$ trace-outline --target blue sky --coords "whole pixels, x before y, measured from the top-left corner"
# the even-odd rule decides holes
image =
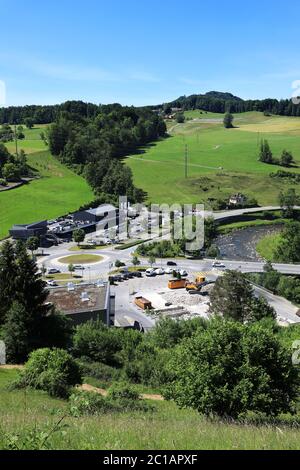
[[[263,98],[267,97],[288,98],[292,93],[292,82],[300,79],[299,46],[299,24],[300,2],[296,0],[281,1],[275,0],[229,1],[173,0],[49,0],[43,3],[32,0],[0,0],[0,80],[6,84],[6,105],[25,104],[54,104],[70,99],[80,99],[97,103],[117,102],[138,105],[159,103],[173,99],[184,94],[201,93],[212,90],[229,91],[244,98]]]

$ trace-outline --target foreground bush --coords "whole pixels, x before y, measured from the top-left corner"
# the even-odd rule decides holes
[[[93,391],[89,392],[90,391],[75,390],[71,395],[69,399],[69,411],[71,416],[78,417],[89,415],[99,415],[107,413],[116,413],[137,411],[144,412],[154,411],[155,409],[153,405],[147,403],[139,398],[139,394],[130,387],[123,384],[116,384],[118,385],[111,387],[109,395],[105,397]]]
[[[281,413],[294,411],[294,402],[297,397],[299,377],[297,369],[293,366],[290,352],[282,346],[272,330],[259,323],[247,325],[217,319],[210,322],[206,330],[200,330],[191,338],[184,341],[175,349],[173,357],[169,361],[168,367],[171,380],[164,393],[165,397],[174,400],[180,407],[191,407],[206,415],[216,414],[220,416],[237,418],[250,411],[257,413],[263,413],[269,416],[277,416]]]
[[[21,373],[19,378],[12,386],[16,388],[22,388],[29,387],[48,392],[50,396],[65,398],[69,395],[72,387],[82,383],[81,371],[79,366],[73,358],[65,350],[44,348],[35,351],[31,353],[29,359],[25,365],[25,369]]]
[[[76,331],[73,338],[73,351],[75,356],[80,357],[85,356],[89,357],[92,361],[99,362],[109,365],[117,365],[116,354],[120,351],[122,347],[120,330],[116,328],[110,328],[100,321],[89,321],[77,327]]]
[[[97,380],[102,382],[103,386],[107,384],[107,383],[111,383],[120,379],[122,375],[122,370],[107,365],[102,363],[92,362],[87,358],[83,357],[78,360],[83,376],[86,376],[96,378]]]
[[[129,384],[120,382],[121,383],[116,383],[112,385],[109,389],[109,397],[113,400],[120,400],[124,399],[131,400],[139,400],[139,393],[130,385]]]
[[[110,412],[114,410],[114,407],[112,403],[104,397],[99,394],[95,392],[91,392],[78,390],[76,390],[69,396],[69,409],[71,416],[78,417],[86,415],[96,415]]]

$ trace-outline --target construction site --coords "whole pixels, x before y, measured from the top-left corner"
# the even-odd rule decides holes
[[[159,276],[130,279],[125,282],[120,283],[117,288],[118,295],[122,297],[124,304],[126,301],[128,309],[137,311],[141,311],[155,319],[166,316],[176,319],[188,319],[196,317],[207,317],[209,308],[209,295],[215,281],[211,275],[208,279],[207,273],[190,273],[189,276],[182,278],[174,278],[165,274]]]

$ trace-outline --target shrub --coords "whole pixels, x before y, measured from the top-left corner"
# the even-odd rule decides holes
[[[116,328],[110,328],[100,321],[89,321],[77,327],[76,331],[73,338],[73,349],[75,356],[80,357],[84,355],[96,362],[101,362],[110,365],[115,365],[117,361],[115,354],[120,351],[122,347],[121,340],[121,332]]]
[[[102,363],[99,363],[86,361],[86,358],[81,358],[78,362],[80,366],[83,375],[95,378],[105,383],[115,381],[119,379],[123,371],[120,370]]]
[[[17,380],[13,385],[14,388],[21,388],[30,387],[48,392],[50,396],[65,398],[69,395],[71,388],[76,385],[82,383],[82,379],[79,365],[76,362],[65,350],[44,348],[35,351],[31,353],[24,369]]]
[[[139,399],[139,395],[130,387],[123,384],[119,384],[113,387],[118,392],[109,395],[108,397],[104,397],[97,393],[77,390],[73,392],[69,399],[69,412],[71,416],[78,417],[86,415],[96,415],[108,413],[114,413],[138,411],[144,412],[151,411],[155,409],[152,405],[147,403],[144,401]]]
[[[198,332],[181,343],[175,350],[168,366],[172,378],[166,388],[164,394],[167,399],[172,399],[181,407],[191,407],[206,415],[214,414],[219,416],[236,418],[243,417],[248,412],[261,413],[275,417],[282,413],[293,412],[298,393],[298,371],[292,364],[290,351],[283,347],[271,328],[260,322],[245,326],[235,322],[226,322],[220,319],[216,319],[211,321],[207,329]]]
[[[109,397],[113,400],[120,400],[124,399],[129,400],[139,400],[139,393],[130,385],[125,382],[119,382],[112,385],[109,390]]]
[[[78,390],[76,390],[69,396],[69,412],[71,416],[78,417],[85,415],[96,415],[110,412],[114,410],[114,406],[106,398],[95,392],[91,392]]]

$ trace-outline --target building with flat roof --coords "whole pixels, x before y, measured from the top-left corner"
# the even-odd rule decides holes
[[[27,241],[30,237],[38,237],[39,239],[47,235],[47,221],[40,221],[42,222],[38,222],[29,224],[18,224],[14,225],[10,231],[10,236],[14,239]]]
[[[96,208],[92,208],[85,210],[76,212],[73,214],[74,222],[90,223],[94,223],[96,224],[102,221],[107,220],[115,219],[116,223],[113,225],[118,225],[118,210],[113,205],[109,204],[103,204]]]
[[[95,284],[77,284],[69,283],[68,286],[50,288],[47,301],[55,306],[60,311],[70,318],[75,325],[81,324],[91,320],[100,320],[109,326],[114,324],[115,308],[115,300],[114,295],[111,294],[109,284],[107,283],[99,285]]]

